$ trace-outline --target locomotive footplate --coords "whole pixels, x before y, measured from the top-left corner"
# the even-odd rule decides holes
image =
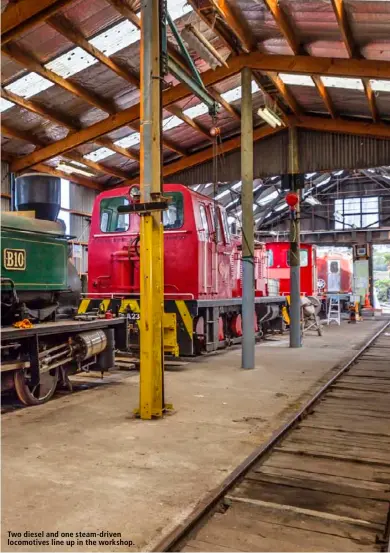
[[[220,300],[188,300],[166,299],[164,303],[164,353],[175,356],[191,356],[199,354],[203,351],[208,352],[240,342],[241,338],[240,324],[242,299],[238,298]],[[101,314],[110,312],[114,317],[126,316],[128,323],[130,348],[139,349],[139,339],[141,324],[140,298],[113,298],[109,299],[95,298],[86,298],[81,301],[78,311],[79,316],[100,312]],[[268,330],[283,330],[282,308],[286,305],[286,298],[282,296],[273,297],[255,297],[255,319],[254,323],[259,336]]]

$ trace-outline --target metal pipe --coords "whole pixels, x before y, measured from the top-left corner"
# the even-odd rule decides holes
[[[290,219],[290,313],[290,348],[298,348],[302,346],[301,337],[301,318],[300,295],[300,201],[296,207],[296,217]],[[289,128],[289,172],[294,175],[299,172],[298,147],[298,142],[297,129],[294,125]],[[300,193],[295,187],[295,180],[293,180],[294,184],[294,192]]]
[[[252,76],[250,68],[244,68],[241,73],[242,90],[241,105],[241,175],[242,187],[241,191],[242,221],[242,303],[242,322],[243,326],[242,347],[242,369],[253,369],[255,365],[255,339],[254,318],[255,314],[254,303],[255,296],[254,283],[254,236],[253,195],[253,117],[251,84]]]

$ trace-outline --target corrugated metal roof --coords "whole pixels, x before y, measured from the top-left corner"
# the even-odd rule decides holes
[[[89,40],[99,38],[103,47],[120,66],[136,75],[140,72],[139,40],[124,48],[119,46],[120,30],[124,24],[124,17],[106,0],[73,0],[58,12],[70,22]],[[304,46],[308,54],[317,56],[348,57],[332,5],[331,0],[280,0],[279,4],[295,33],[298,43]],[[354,40],[362,55],[370,59],[390,60],[390,1],[345,0],[346,11]],[[84,66],[83,52],[48,24],[41,22],[24,33],[15,43],[34,55],[43,64],[50,62],[49,66],[66,77],[66,71],[57,58],[65,55],[63,62],[69,65],[70,73]],[[139,90],[99,62],[94,62],[89,53],[84,56],[95,63],[72,74],[70,81],[79,84],[108,102],[119,112],[139,102]],[[293,54],[274,18],[262,0],[237,0],[233,3],[241,12],[259,50],[271,54]],[[61,115],[73,118],[75,127],[86,127],[107,117],[106,113],[51,82],[50,87],[30,98],[44,108],[49,107]],[[15,106],[3,112],[3,122],[19,131],[30,131],[40,141],[47,143],[64,138],[68,130],[26,110]],[[208,25],[181,0],[168,0],[180,31],[188,22],[198,28],[225,59],[229,53],[229,49],[213,24]],[[371,119],[371,113],[364,91],[328,87],[327,90],[337,113],[342,116]],[[209,143],[203,135],[184,123],[164,133],[164,137],[190,153],[206,147]],[[315,88],[299,84],[289,85],[289,89],[305,112],[315,114],[327,114],[326,106]],[[263,149],[266,154],[267,169],[256,168],[260,174],[270,174],[284,167],[284,159],[277,161],[275,153],[286,138],[283,134],[255,146],[256,151]],[[2,56],[3,85],[8,85],[30,74],[22,66],[6,56]],[[240,133],[240,122],[222,107],[216,123],[224,138]],[[136,173],[140,164],[115,153],[102,162],[108,166]],[[33,150],[32,146],[18,139],[3,139],[4,152],[17,156],[24,155]],[[379,115],[385,120],[390,118],[390,92],[374,92]],[[222,94],[240,85],[240,76],[236,75],[217,84],[215,88]],[[254,122],[259,122],[256,112],[264,103],[263,93],[258,92],[253,95]],[[126,127],[108,135],[111,140],[116,141],[132,133],[132,129]],[[214,124],[208,115],[202,115],[194,120],[208,131]],[[216,13],[210,0],[192,3],[204,7],[214,22]],[[75,150],[83,156],[99,148],[98,144],[90,143],[79,147]],[[185,110],[200,103],[196,98],[190,97],[178,103],[178,107]],[[200,72],[210,67],[196,52],[190,51]],[[233,45],[232,50],[242,51],[240,41],[232,32],[228,31],[229,39]],[[139,10],[141,2],[134,0],[122,0],[124,5],[135,11]],[[170,150],[164,148],[165,162],[179,156]],[[280,94],[272,85],[270,90],[279,103],[286,105]],[[99,175],[99,182],[112,182],[112,176]],[[33,86],[29,83],[23,94],[31,94]],[[240,100],[231,103],[240,112]],[[175,79],[168,75],[167,83],[178,83]],[[207,164],[198,174],[204,175],[208,172]],[[268,150],[270,144],[277,146],[275,151]],[[350,146],[349,139],[345,139],[347,151]],[[164,118],[169,117],[169,112],[164,109]],[[80,53],[77,68],[74,61]],[[232,162],[237,157],[233,152]],[[168,34],[174,44],[170,30]]]

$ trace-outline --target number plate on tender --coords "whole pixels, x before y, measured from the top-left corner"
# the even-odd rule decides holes
[[[4,268],[8,270],[15,270],[24,271],[26,268],[26,250],[22,249],[13,249],[5,248],[3,251],[3,258]]]

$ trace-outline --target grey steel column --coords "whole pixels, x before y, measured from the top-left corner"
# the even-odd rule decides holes
[[[300,206],[298,201],[296,208],[296,219],[291,219],[290,228],[290,321],[290,348],[296,348],[301,347],[301,330],[300,283],[300,223],[299,219],[300,215]],[[297,129],[294,125],[289,128],[289,173],[296,174],[299,172],[298,149],[298,142]],[[294,191],[299,195],[299,189]]]
[[[253,120],[251,84],[252,76],[250,68],[244,68],[241,73],[242,96],[241,101],[241,166],[242,194],[241,198],[242,206],[242,286],[243,290],[242,311],[243,334],[242,341],[242,369],[253,369],[255,365],[254,296],[254,228],[253,205]]]

